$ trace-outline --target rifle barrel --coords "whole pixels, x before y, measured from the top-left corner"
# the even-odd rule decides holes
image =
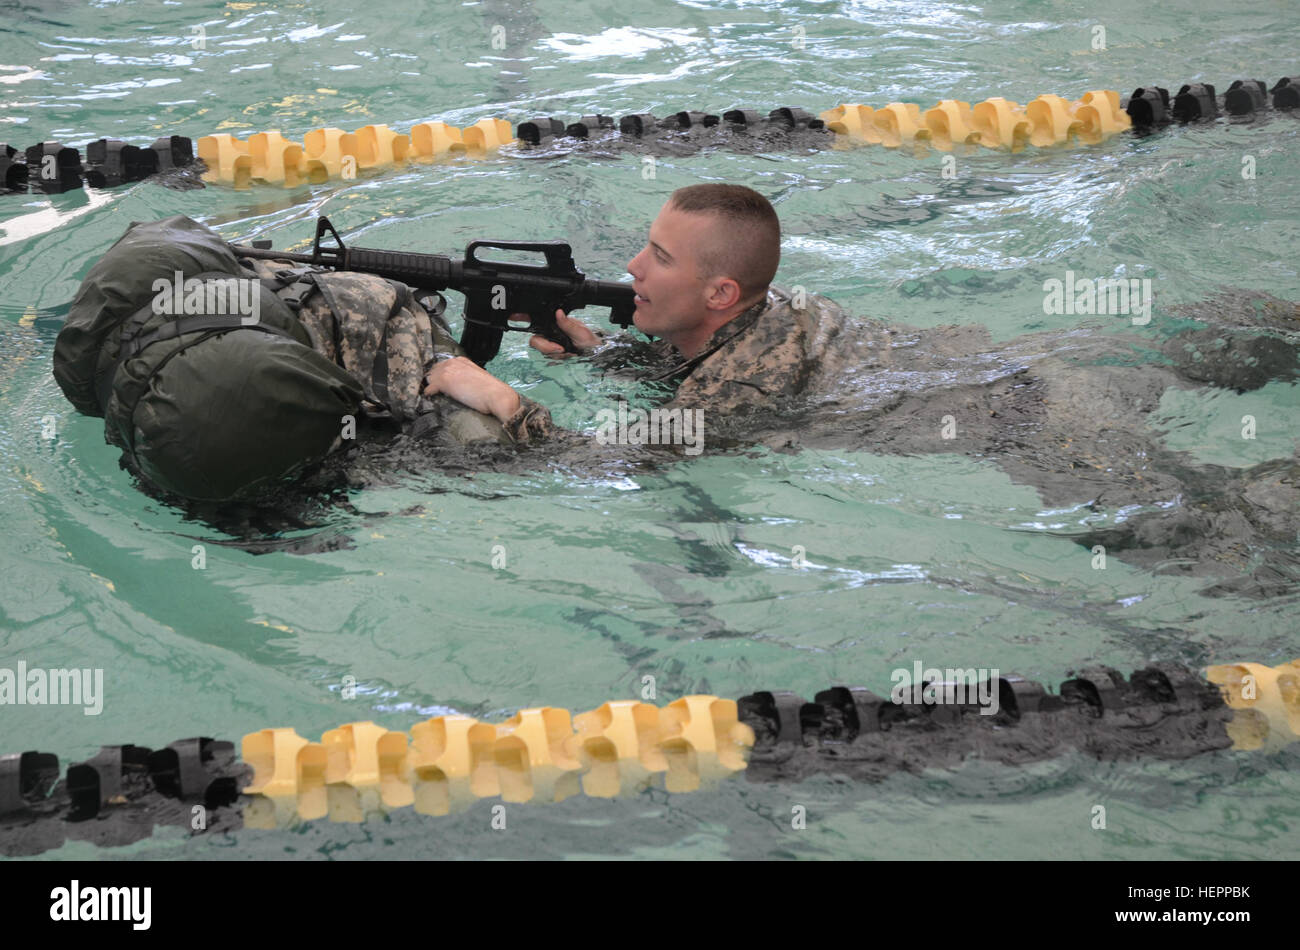
[[[285,260],[298,263],[317,264],[325,263],[311,254],[296,253],[272,249],[257,248],[233,243],[229,245],[236,256],[264,260]]]

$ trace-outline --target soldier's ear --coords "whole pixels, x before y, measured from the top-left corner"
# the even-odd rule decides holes
[[[741,288],[735,279],[728,277],[718,278],[711,297],[711,304],[720,309],[727,309],[738,303],[741,298]]]

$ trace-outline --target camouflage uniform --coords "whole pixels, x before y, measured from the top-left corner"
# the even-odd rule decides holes
[[[547,437],[553,429],[547,409],[521,396],[521,407],[503,427],[492,417],[471,410],[445,396],[425,396],[422,392],[427,374],[439,355],[464,355],[439,313],[431,316],[405,285],[370,274],[313,270],[283,262],[245,260],[260,278],[286,283],[282,296],[299,305],[298,318],[311,337],[313,348],[350,373],[364,388],[363,406],[371,417],[387,416],[425,437],[434,429],[456,442],[478,441],[527,442]]]
[[[770,286],[766,298],[719,328],[695,357],[684,360],[667,341],[660,341],[651,347],[659,361],[670,362],[675,355],[678,359],[666,371],[650,374],[650,380],[680,381],[669,407],[702,408],[720,416],[803,393],[814,381],[826,378],[827,357],[840,332],[846,327],[847,313],[826,298],[813,294],[807,295],[802,307],[796,307],[791,294],[780,288]]]

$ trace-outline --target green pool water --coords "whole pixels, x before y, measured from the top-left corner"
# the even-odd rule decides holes
[[[103,439],[102,420],[76,416],[51,378],[52,341],[83,273],[130,223],[184,212],[234,239],[271,237],[279,248],[304,243],[322,212],[359,245],[450,253],[477,237],[567,238],[588,275],[618,279],[671,190],[704,180],[749,184],[774,200],[785,230],[779,283],[818,290],[858,315],[928,327],[977,321],[1001,339],[1070,323],[1042,313],[1043,281],[1065,272],[1151,278],[1154,339],[1183,306],[1235,287],[1300,300],[1300,126],[1280,117],[1119,136],[1097,147],[963,155],[947,179],[938,156],[870,149],[664,157],[649,180],[636,158],[491,159],[406,168],[310,187],[175,191],[147,181],[105,192],[0,198],[0,666],[103,668],[103,714],[56,706],[0,708],[0,753],[39,747],[76,762],[107,742],[159,746],[188,735],[238,737],[277,724],[307,735],[365,718],[399,730],[444,711],[497,719],[538,704],[580,710],[639,695],[644,676],[655,676],[659,703],[696,691],[736,698],[757,689],[789,688],[808,696],[836,682],[888,691],[895,666],[993,667],[1057,685],[1069,670],[1102,662],[1128,671],[1149,661],[1278,663],[1300,655],[1295,592],[1263,600],[1202,595],[1210,581],[1149,572],[1112,558],[1103,572],[1066,535],[1082,531],[1086,509],[1048,507],[986,460],[828,451],[701,456],[649,473],[586,476],[543,464],[525,474],[402,472],[328,513],[326,528],[351,544],[323,554],[250,554],[136,489]],[[1082,92],[1293,74],[1300,32],[1294,4],[1004,2],[718,3],[475,2],[456,5],[143,2],[4,4],[0,32],[0,142],[34,144],[278,129],[293,139],[313,128],[559,115],[870,104]],[[980,763],[861,787],[829,777],[788,785],[733,781],[695,795],[511,806],[507,831],[491,828],[490,801],[441,820],[402,811],[352,827],[318,822],[288,832],[188,838],[173,830],[121,850],[69,844],[50,857],[827,857],[1276,858],[1294,854],[1300,815],[1294,754],[1227,753],[1176,763],[1103,764],[1072,754],[1023,769]],[[1300,394],[1277,381],[1253,393],[1170,393],[1149,424],[1207,462],[1244,467],[1294,452]],[[490,368],[575,428],[589,428],[623,383],[541,359],[516,334]],[[1245,444],[1235,432],[1244,413],[1256,416],[1260,437]],[[1097,803],[1108,807],[1108,829],[1090,827]],[[807,829],[790,828],[794,805],[808,809]]]

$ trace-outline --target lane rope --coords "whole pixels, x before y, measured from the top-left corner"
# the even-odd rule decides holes
[[[955,767],[971,756],[1015,766],[1061,755],[1071,749],[1102,760],[1182,759],[1218,750],[1277,752],[1300,738],[1300,659],[1273,667],[1246,662],[1211,666],[1201,674],[1172,664],[1157,664],[1124,676],[1109,667],[1085,669],[1062,683],[1058,694],[1016,675],[926,683],[884,698],[863,687],[832,686],[809,701],[787,690],[762,691],[734,700],[708,695],[686,696],[662,706],[619,699],[575,715],[560,707],[527,708],[498,724],[458,715],[432,717],[401,733],[367,721],[344,724],[311,742],[288,727],[274,727],[247,734],[239,745],[206,737],[183,739],[157,750],[134,745],[106,746],[93,758],[69,766],[61,782],[57,756],[36,751],[0,756],[0,855],[38,854],[74,839],[115,847],[149,836],[155,826],[176,825],[195,831],[285,828],[304,821],[358,822],[409,807],[421,815],[445,816],[492,797],[506,803],[555,803],[579,794],[596,798],[636,796],[650,787],[686,795],[743,774],[751,781],[795,781],[816,773],[832,773],[860,782],[877,782],[896,772]]]
[[[296,142],[271,129],[240,139],[228,133],[203,134],[195,143],[181,135],[166,136],[143,148],[110,138],[89,143],[84,165],[79,150],[54,142],[41,142],[22,151],[0,143],[0,190],[15,193],[58,193],[83,187],[113,187],[202,162],[201,181],[244,189],[256,183],[289,187],[355,178],[358,173],[458,157],[483,158],[511,143],[533,148],[563,137],[612,143],[644,143],[667,137],[711,135],[713,143],[725,147],[729,136],[811,136],[833,147],[870,145],[916,149],[930,147],[949,152],[963,146],[1018,152],[1025,149],[1097,145],[1125,130],[1147,131],[1172,122],[1211,121],[1219,116],[1248,117],[1268,111],[1300,109],[1300,77],[1282,77],[1270,90],[1263,80],[1234,80],[1222,96],[1209,83],[1187,83],[1171,96],[1167,88],[1154,85],[1137,88],[1126,100],[1113,90],[1089,90],[1076,101],[1045,93],[1022,105],[999,96],[976,103],[948,98],[925,110],[915,103],[892,102],[880,107],[843,103],[815,117],[800,107],[779,107],[766,113],[740,108],[718,114],[686,110],[661,118],[649,113],[620,116],[586,115],[568,123],[549,115],[520,122],[513,133],[507,120],[488,116],[463,129],[440,121],[421,121],[402,134],[383,124],[369,124],[350,132],[334,127],[316,128]]]

